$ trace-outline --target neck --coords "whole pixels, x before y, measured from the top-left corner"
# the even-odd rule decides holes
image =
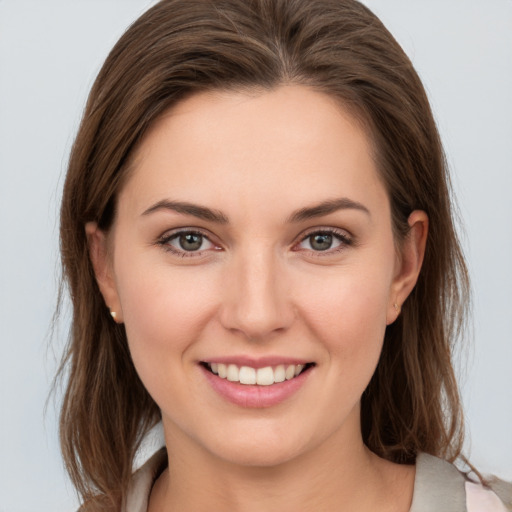
[[[205,452],[187,438],[178,439],[166,431],[166,438],[169,454],[169,466],[156,483],[151,498],[149,511],[169,512],[176,510],[183,512],[209,510],[237,512],[259,512],[263,510],[279,510],[283,512],[300,510],[304,512],[323,510],[342,512],[346,511],[387,510],[408,511],[411,502],[414,473],[414,468],[392,464],[377,457],[364,446],[360,435],[348,441],[344,436],[334,435],[319,446],[291,460],[272,466],[260,467],[236,464]]]

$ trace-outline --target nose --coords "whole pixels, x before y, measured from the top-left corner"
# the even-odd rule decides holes
[[[224,328],[242,335],[250,340],[262,340],[274,334],[287,330],[293,322],[294,316],[294,309],[288,280],[281,261],[269,251],[255,251],[234,257],[230,268],[226,277],[220,318]]]

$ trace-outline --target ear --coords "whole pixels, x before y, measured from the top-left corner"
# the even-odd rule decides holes
[[[391,288],[390,293],[387,316],[387,325],[393,323],[399,315],[402,305],[410,294],[416,284],[423,262],[428,232],[428,216],[424,211],[416,210],[410,214],[408,221],[409,227],[409,232],[402,243],[400,252],[397,256],[397,260],[395,274]]]
[[[106,305],[109,309],[114,320],[118,323],[122,323],[122,311],[113,272],[111,257],[109,250],[106,234],[99,228],[95,222],[88,222],[85,226],[86,235],[88,243],[89,256],[93,267],[97,283]]]

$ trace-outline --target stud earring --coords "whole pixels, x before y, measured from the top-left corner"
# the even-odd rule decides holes
[[[114,311],[110,310],[110,314],[115,322],[116,320],[117,322],[117,313]]]
[[[399,307],[398,303],[395,302],[393,305],[396,312],[399,313],[400,313],[400,305]]]

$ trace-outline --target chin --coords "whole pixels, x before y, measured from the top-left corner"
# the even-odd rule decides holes
[[[240,427],[230,432],[225,432],[221,439],[210,440],[202,445],[217,458],[236,465],[248,467],[275,467],[289,462],[308,452],[315,440],[306,432],[291,433],[288,429],[284,429],[274,426],[263,426],[244,429]]]
[[[228,447],[216,456],[223,459],[227,462],[239,466],[257,468],[266,468],[277,467],[287,463],[295,459],[304,453],[304,450],[282,445],[277,448],[264,443],[255,446],[252,442],[250,446],[241,445]]]

